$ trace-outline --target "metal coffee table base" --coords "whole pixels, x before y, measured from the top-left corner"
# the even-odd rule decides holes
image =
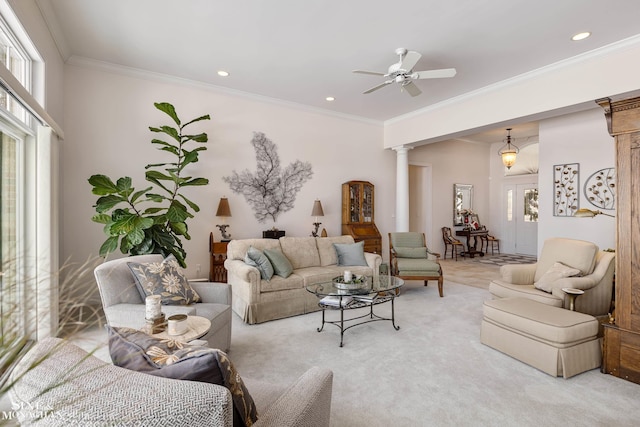
[[[316,329],[320,333],[323,329],[325,324],[331,324],[337,326],[340,330],[340,347],[343,347],[343,337],[345,331],[355,326],[377,321],[390,321],[393,327],[396,331],[401,328],[395,324],[395,310],[394,303],[395,297],[391,296],[377,298],[373,303],[356,301],[345,307],[337,307],[320,304],[319,305],[322,309],[322,326]],[[373,311],[373,306],[389,301],[391,302],[391,318],[387,318],[376,315]],[[350,310],[367,307],[369,307],[369,313],[359,316],[346,319],[344,317],[345,310]],[[340,320],[332,321],[325,320],[325,310],[340,310]],[[362,321],[345,327],[345,322],[352,322],[360,319],[369,319]]]

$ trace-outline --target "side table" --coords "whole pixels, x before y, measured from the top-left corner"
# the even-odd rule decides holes
[[[216,242],[214,240],[213,233],[210,233],[209,252],[210,250],[210,259],[209,282],[216,282],[227,283],[227,272],[224,266],[224,262],[227,257],[227,251],[228,241]]]
[[[569,310],[574,311],[575,311],[575,301],[577,297],[585,293],[584,292],[584,291],[579,289],[569,288],[562,288],[562,292],[563,291],[568,295],[570,304],[569,309]]]
[[[167,330],[156,334],[149,334],[154,337],[162,339],[169,339],[184,342],[189,342],[202,337],[208,333],[211,327],[211,323],[209,319],[199,316],[187,316],[187,323],[188,325],[186,333],[179,335],[169,335]],[[143,329],[144,332],[148,333],[144,327]]]

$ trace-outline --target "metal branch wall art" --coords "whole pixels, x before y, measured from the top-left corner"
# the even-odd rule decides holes
[[[295,198],[302,186],[313,174],[311,164],[297,160],[281,170],[279,158],[276,145],[261,132],[255,132],[251,142],[256,152],[257,169],[254,173],[246,169],[239,173],[234,170],[231,176],[223,177],[224,181],[229,184],[232,191],[237,194],[242,194],[255,212],[255,216],[261,224],[269,217],[275,222],[279,214],[288,211],[294,207]]]
[[[615,168],[607,168],[596,171],[585,181],[584,194],[590,204],[601,209],[611,210],[615,209],[615,197],[616,179]]]
[[[569,163],[571,164],[554,165],[554,216],[572,216],[579,207],[579,163]]]

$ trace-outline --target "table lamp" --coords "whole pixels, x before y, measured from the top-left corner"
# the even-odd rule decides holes
[[[223,224],[215,226],[220,230],[222,237],[222,241],[228,241],[231,239],[231,235],[225,230],[230,226],[224,223],[226,217],[232,217],[229,204],[227,197],[224,197],[220,199],[216,214],[217,217],[223,218]]]
[[[318,217],[323,216],[324,216],[324,214],[322,206],[320,200],[316,199],[314,203],[311,215],[315,217],[315,222],[313,223],[314,227],[314,229],[312,232],[311,236],[316,237],[318,236],[318,230],[321,223],[318,221]]]

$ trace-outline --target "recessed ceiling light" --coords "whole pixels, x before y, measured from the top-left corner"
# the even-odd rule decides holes
[[[329,96],[325,98],[327,102],[328,101],[330,102],[335,100],[335,98],[331,96]]]
[[[583,32],[575,34],[571,39],[574,41],[577,41],[582,40],[587,38],[592,34],[589,32]]]
[[[229,72],[223,70],[219,70],[217,73],[218,75],[222,77],[226,77],[229,76]]]

